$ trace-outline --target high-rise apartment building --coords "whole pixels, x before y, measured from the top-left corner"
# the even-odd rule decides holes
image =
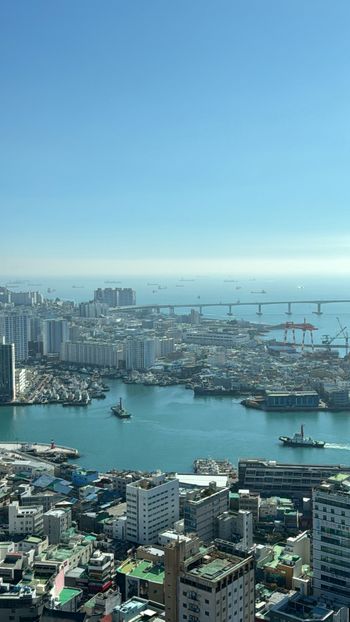
[[[28,357],[28,345],[30,328],[29,321],[29,317],[25,314],[20,314],[13,313],[4,315],[0,319],[0,339],[3,335],[6,344],[15,344],[15,362],[25,361]]]
[[[79,364],[118,368],[123,357],[123,350],[122,346],[99,342],[66,342],[61,344],[61,350],[60,357],[62,361]]]
[[[179,483],[177,479],[168,478],[163,474],[156,474],[149,478],[144,478],[131,483],[126,486],[127,518],[127,523],[126,534],[127,540],[141,544],[149,544],[158,542],[158,534],[165,529],[171,527],[179,518]]]
[[[133,289],[129,288],[98,288],[94,293],[94,301],[97,302],[104,303],[111,307],[122,306],[130,306],[136,304],[136,293]]]
[[[350,535],[349,531],[350,521],[350,474],[340,474],[331,477],[314,490],[313,497],[313,530],[312,535],[313,579],[314,595],[320,596],[328,602],[337,602],[350,606]]]
[[[14,400],[16,396],[15,385],[15,348],[14,344],[8,344],[0,343],[0,402],[9,402]]]
[[[165,583],[164,581],[166,622],[182,622],[186,620],[193,622],[203,622],[219,620],[223,622],[253,622],[255,618],[255,585],[254,560],[252,556],[244,555],[233,555],[222,552],[214,546],[206,548],[200,547],[200,541],[196,540],[190,543],[183,541],[174,542],[165,548]]]
[[[131,338],[126,340],[125,345],[125,351],[126,369],[129,370],[141,370],[140,371],[148,369],[155,363],[156,357],[156,346],[157,342],[155,338]]]
[[[69,331],[68,322],[63,319],[48,319],[43,321],[43,351],[44,355],[53,354],[59,354],[61,350],[61,344],[66,342],[69,338]]]

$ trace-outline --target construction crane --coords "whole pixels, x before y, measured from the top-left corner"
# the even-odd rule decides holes
[[[346,328],[347,327],[343,327],[340,322],[339,318],[337,318],[338,323],[340,327],[340,331],[334,336],[330,338],[330,335],[323,335],[322,344],[326,346],[327,350],[331,350],[331,344],[339,337],[344,334],[345,335],[346,345],[346,354],[348,351],[348,335],[347,331],[345,334]]]
[[[337,321],[342,331],[345,341],[345,345],[346,355],[348,354],[349,350],[349,335],[347,329],[347,327],[343,327],[340,321],[339,317],[337,317]]]

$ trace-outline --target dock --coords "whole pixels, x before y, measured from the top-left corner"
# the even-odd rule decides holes
[[[59,456],[63,459],[74,458],[79,458],[80,456],[79,451],[75,448],[57,445],[53,442],[49,443],[36,443],[16,441],[17,442],[0,442],[0,450],[11,451],[18,452],[38,457],[50,459],[50,457],[55,457]]]

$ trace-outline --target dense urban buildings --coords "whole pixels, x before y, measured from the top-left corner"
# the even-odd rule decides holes
[[[10,605],[20,612],[18,622],[27,615],[37,622],[53,622],[54,618],[91,622],[138,622],[201,622],[205,620],[244,622],[252,620],[288,622],[308,619],[347,622],[350,588],[347,576],[347,499],[350,470],[349,465],[297,464],[259,458],[240,458],[236,466],[226,459],[202,458],[194,461],[194,474],[129,471],[101,472],[66,463],[54,441],[46,445],[22,443],[0,448],[0,512],[2,516],[2,535],[0,543],[0,607],[12,622]],[[81,303],[45,299],[36,295],[12,297],[1,289],[0,399],[3,405],[57,404],[88,409],[92,400],[104,400],[108,395],[110,378],[119,383],[142,385],[141,393],[152,386],[182,385],[195,396],[249,396],[247,408],[290,411],[300,408],[345,410],[349,409],[350,367],[348,358],[320,356],[317,352],[301,358],[289,351],[286,359],[252,323],[227,320],[204,319],[195,309],[184,315],[152,309],[133,309],[135,297],[131,289],[111,288],[96,290],[95,300]],[[113,411],[110,399],[102,412],[128,420],[130,414],[113,393]],[[68,447],[68,456],[77,457],[77,450]]]
[[[350,607],[350,575],[349,571],[350,549],[350,536],[349,532],[350,520],[350,474],[340,473],[331,477],[314,490],[313,497],[313,557],[314,589],[315,594],[328,600],[335,600]]]

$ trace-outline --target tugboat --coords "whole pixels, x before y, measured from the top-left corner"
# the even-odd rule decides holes
[[[131,414],[126,410],[123,407],[122,402],[122,398],[119,399],[119,404],[117,404],[111,407],[113,414],[122,419],[127,419],[131,418]]]
[[[304,425],[301,425],[300,433],[296,433],[291,437],[284,436],[280,436],[279,439],[284,445],[298,447],[309,447],[322,448],[325,446],[325,442],[312,439],[312,438],[304,435]]]

